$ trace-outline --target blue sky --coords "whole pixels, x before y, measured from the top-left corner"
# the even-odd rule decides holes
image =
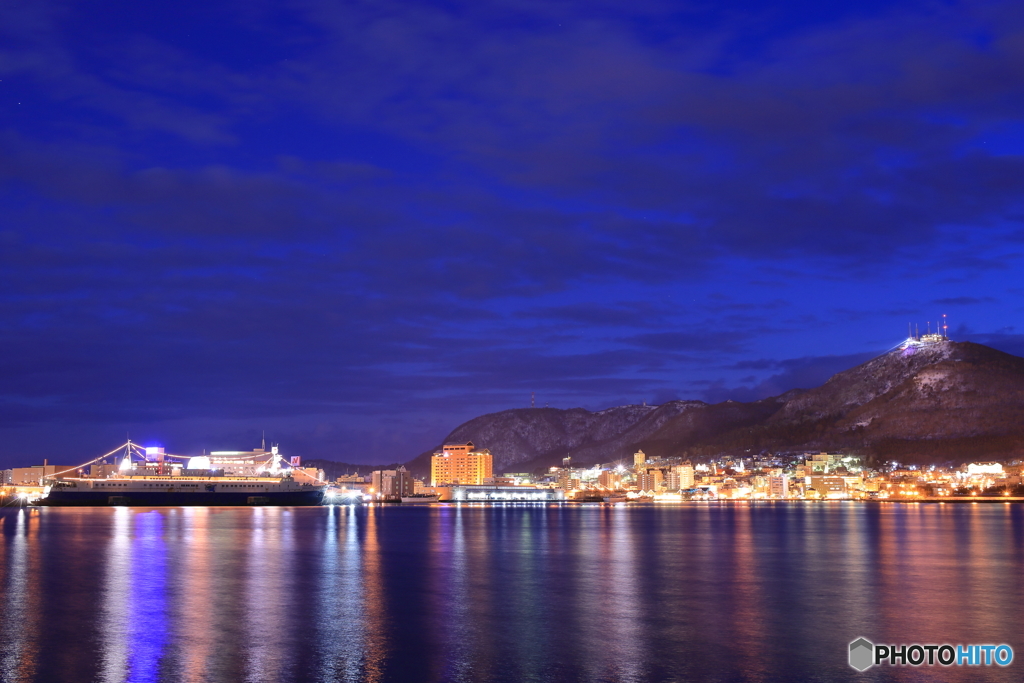
[[[949,316],[952,336],[1024,355],[1020,327],[1024,233],[1024,6],[1011,2],[740,3],[670,2],[349,3],[257,2],[58,3],[7,2],[0,14],[0,464],[85,460],[114,446],[125,435],[178,452],[253,447],[262,429],[288,453],[360,462],[402,461],[436,445],[456,424],[483,413],[530,404],[591,408],[674,399],[751,400],[814,384],[899,342],[908,328]]]

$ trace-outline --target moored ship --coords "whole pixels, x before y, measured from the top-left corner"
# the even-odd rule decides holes
[[[141,506],[205,506],[272,505],[299,506],[318,505],[322,503],[325,485],[297,482],[290,476],[277,477],[177,476],[156,476],[141,475],[95,479],[66,479],[52,484],[47,495],[38,501],[39,506],[97,506],[112,505]]]
[[[129,441],[119,472],[104,478],[64,478],[53,481],[37,504],[45,506],[235,506],[255,505],[298,506],[321,505],[328,485],[295,468],[285,466],[275,447],[263,461],[248,469],[241,468],[242,474],[234,473],[225,474],[224,469],[213,469],[209,456],[190,458],[187,469],[180,465],[166,466],[161,448],[159,462],[132,463],[132,454],[138,450]],[[309,481],[298,481],[297,474]],[[250,459],[245,465],[254,465]]]

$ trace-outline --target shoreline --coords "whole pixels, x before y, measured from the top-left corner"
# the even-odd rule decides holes
[[[47,506],[28,503],[18,506],[2,506],[9,509],[39,509],[48,508],[105,509],[123,507],[153,509],[191,507],[227,508],[238,507],[251,509],[261,507],[355,507],[372,506],[398,508],[404,507],[465,506],[483,507],[502,506],[547,507],[552,505],[561,506],[615,506],[638,507],[699,505],[766,505],[789,504],[890,504],[948,503],[955,504],[995,503],[1014,504],[1024,503],[1024,497],[951,496],[947,497],[922,497],[910,499],[840,499],[822,500],[800,499],[738,499],[659,501],[647,500],[610,503],[601,501],[576,501],[572,500],[554,501],[441,501],[427,504],[375,503],[334,503],[318,505],[288,505],[282,506],[248,505],[182,506],[178,505],[82,506]]]

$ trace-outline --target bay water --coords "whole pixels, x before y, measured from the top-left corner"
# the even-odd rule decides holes
[[[0,682],[49,682],[372,681],[544,682],[581,681],[1020,681],[1024,676],[1024,506],[1014,504],[785,503],[646,505],[456,505],[295,508],[4,508],[0,513]],[[861,674],[847,664],[848,643],[862,636],[875,643],[1009,644],[1016,658],[1008,667],[876,666]]]

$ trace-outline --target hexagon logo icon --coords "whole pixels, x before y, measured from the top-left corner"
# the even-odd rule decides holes
[[[863,671],[869,668],[873,665],[873,644],[865,638],[861,637],[849,644],[849,662],[850,666],[859,671]]]

